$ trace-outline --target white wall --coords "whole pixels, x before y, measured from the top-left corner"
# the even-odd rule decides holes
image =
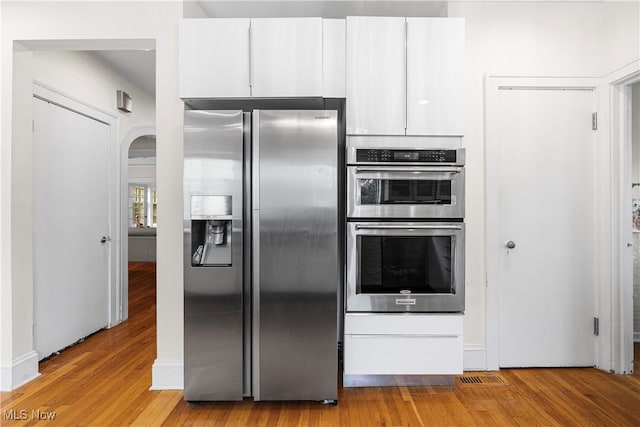
[[[605,68],[602,57],[603,21],[603,8],[601,3],[552,3],[452,2],[449,6],[449,16],[464,17],[466,21],[466,100],[467,104],[465,146],[467,150],[467,190],[466,194],[467,230],[467,307],[465,321],[465,344],[485,344],[485,309],[486,283],[485,245],[484,130],[484,76],[489,75],[516,76],[601,76]]]
[[[77,51],[34,51],[33,76],[35,80],[78,100],[82,101],[98,109],[117,117],[119,121],[119,142],[123,137],[133,126],[155,126],[155,99],[138,87],[121,76],[102,61],[87,52]],[[116,93],[118,89],[124,90],[131,95],[133,102],[133,111],[129,114],[116,109]]]
[[[134,140],[129,147],[128,154],[128,173],[129,183],[155,183],[156,177],[156,159],[155,138],[151,138],[146,136],[142,136]]]
[[[601,75],[610,73],[636,60],[640,57],[640,30],[639,26],[640,16],[640,1],[636,0],[632,1],[608,1],[603,4],[604,36],[602,41],[603,61],[604,66],[602,70]]]
[[[23,137],[30,134],[29,122],[23,120],[14,126],[12,116],[29,115],[20,99],[13,96],[14,66],[13,44],[14,40],[26,40],[25,44],[32,48],[85,49],[130,49],[134,47],[155,47],[157,66],[156,76],[158,109],[156,113],[159,190],[163,195],[164,208],[160,210],[159,221],[162,231],[159,235],[158,298],[157,302],[158,322],[158,359],[182,360],[182,274],[181,255],[182,229],[181,225],[182,161],[182,119],[183,103],[178,99],[177,82],[177,22],[182,16],[182,2],[137,2],[133,3],[69,2],[16,3],[2,2],[1,73],[2,101],[0,162],[2,175],[1,188],[0,231],[2,239],[0,250],[0,270],[2,277],[0,292],[3,307],[2,318],[0,364],[3,369],[2,388],[6,387],[4,372],[32,350],[32,280],[19,274],[22,269],[26,270],[32,256],[19,249],[20,242],[31,229],[29,221],[22,228],[18,228],[13,198],[20,190],[19,176],[29,176],[32,172],[29,157],[20,152],[25,148]],[[11,319],[11,310],[5,311],[8,306],[22,317]]]
[[[156,169],[155,162],[152,163],[140,161],[135,159],[131,159],[128,166],[128,177],[130,183],[154,183],[156,179]]]

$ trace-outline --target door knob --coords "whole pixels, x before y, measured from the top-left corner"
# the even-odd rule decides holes
[[[102,236],[102,238],[100,240],[101,243],[106,243],[107,241],[111,241],[111,238],[108,236]]]
[[[514,249],[516,246],[515,242],[511,240],[510,240],[506,243],[506,247],[510,249]]]

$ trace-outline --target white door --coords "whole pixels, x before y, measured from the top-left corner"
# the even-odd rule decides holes
[[[34,346],[41,359],[108,325],[108,282],[109,242],[102,243],[101,238],[108,235],[108,148],[110,127],[106,124],[34,97],[33,169],[34,173],[33,214],[34,292]]]
[[[250,18],[230,18],[228,19],[185,19],[180,22],[179,31],[179,92],[181,98],[234,97],[250,97],[249,31],[250,23]]]
[[[595,134],[591,127],[594,93],[590,90],[530,89],[497,90],[488,120],[493,120],[487,156],[492,156],[493,170],[487,170],[496,186],[488,186],[487,191],[498,191],[496,218],[487,218],[496,224],[497,232],[488,235],[499,259],[497,277],[499,292],[499,361],[501,367],[594,366],[595,338],[593,332],[594,304],[594,188],[593,175]]]
[[[460,136],[464,134],[464,107],[463,100],[464,86],[465,22],[463,18],[407,18],[407,135]]]
[[[322,74],[322,47],[323,43],[322,34],[322,18],[257,18],[251,20],[251,65],[252,97],[313,97],[322,96],[323,87]]]
[[[346,120],[347,134],[356,135],[405,135],[406,119],[406,79],[405,18],[395,17],[347,17],[346,102]]]

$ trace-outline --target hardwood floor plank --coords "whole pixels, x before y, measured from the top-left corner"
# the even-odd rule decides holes
[[[162,426],[347,426],[351,427],[392,426],[574,426],[592,425],[640,426],[640,372],[629,375],[614,375],[595,369],[505,369],[493,374],[504,380],[504,384],[460,385],[453,387],[383,387],[338,389],[338,406],[322,405],[317,402],[255,402],[248,398],[239,402],[210,402],[195,406],[185,402],[181,391],[150,391],[151,367],[156,356],[155,281],[155,263],[131,263],[129,286],[129,319],[120,325],[100,332],[40,363],[41,377],[12,392],[0,394],[0,405],[2,409],[2,426],[61,425],[125,426],[129,425]],[[54,421],[40,420],[31,416],[31,410],[56,413]],[[11,420],[4,416],[12,411],[28,410],[28,420]],[[636,366],[640,366],[640,343],[635,343]]]

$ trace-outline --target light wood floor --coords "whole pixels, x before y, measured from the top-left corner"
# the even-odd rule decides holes
[[[130,265],[130,319],[125,323],[87,338],[84,343],[68,349],[40,364],[41,377],[12,392],[0,394],[3,419],[0,425],[38,425],[33,411],[54,412],[56,425],[170,426],[189,425],[332,426],[454,426],[475,425],[640,426],[640,375],[619,376],[592,369],[518,369],[487,373],[466,373],[465,377],[478,376],[481,383],[465,384],[458,379],[455,387],[400,387],[340,389],[338,406],[323,406],[315,402],[263,402],[209,403],[194,407],[183,401],[181,391],[149,391],[151,380],[151,366],[155,358],[155,264],[136,263]],[[26,414],[26,420],[6,420],[12,409],[17,417]],[[640,349],[636,343],[636,367]]]

